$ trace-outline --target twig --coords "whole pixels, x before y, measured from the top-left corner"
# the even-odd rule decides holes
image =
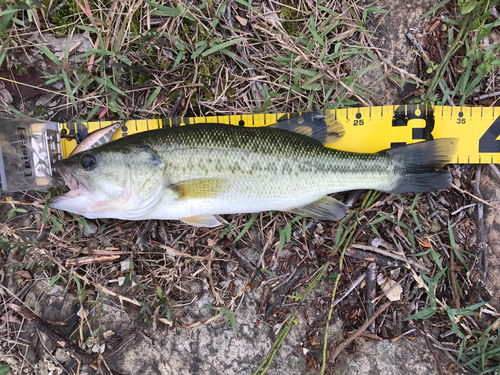
[[[478,201],[491,207],[495,209],[500,210],[500,208],[486,201],[478,196],[471,193],[460,188],[453,184],[449,185],[456,190],[464,194],[466,194],[470,196]]]
[[[182,89],[181,93],[174,104],[168,116],[168,118],[172,118],[175,117],[176,114],[182,101],[185,96],[185,91],[183,90]]]
[[[483,282],[486,280],[488,272],[488,260],[487,247],[484,228],[484,207],[482,202],[478,202],[478,225],[479,237],[480,243],[478,252],[479,258],[482,263],[482,276]],[[480,190],[481,168],[479,165],[476,170],[475,179],[475,184],[473,185],[475,194],[482,199],[482,195]],[[499,171],[498,170],[495,165],[493,170]]]
[[[48,15],[48,19],[51,20],[51,19],[56,12],[60,9],[66,4],[67,0],[62,0],[60,3],[50,10],[49,14]]]
[[[400,267],[404,265],[404,262],[398,260],[394,260],[383,255],[375,253],[352,248],[348,248],[346,252],[346,256],[353,258],[370,262],[374,262],[378,265],[384,266],[391,266]]]
[[[428,336],[426,326],[424,321],[422,321],[422,324],[425,335],[426,341],[429,348],[429,349],[433,355],[436,360],[438,369],[439,375],[442,375],[441,362],[439,358],[433,349]]]
[[[366,272],[365,272],[356,279],[348,289],[343,293],[341,297],[334,301],[334,302],[332,305],[332,307],[334,307],[350,294],[366,277]]]
[[[66,261],[66,267],[77,266],[88,264],[96,262],[106,262],[116,260],[120,258],[120,255],[98,255],[94,256],[82,257],[74,259],[70,259]]]
[[[330,356],[329,361],[330,363],[334,363],[339,354],[347,347],[358,337],[366,330],[368,326],[374,322],[377,317],[381,314],[393,303],[389,301],[380,307],[373,315],[370,319],[369,319],[357,330],[347,339],[342,342],[342,343],[338,345],[334,353]]]
[[[351,247],[364,250],[370,251],[381,254],[385,256],[405,262],[417,268],[428,271],[430,270],[426,267],[415,261],[393,253],[371,246],[359,244],[351,244]]]
[[[265,278],[264,274],[260,271],[258,267],[246,257],[236,248],[232,249],[238,260],[238,261],[244,270],[248,275],[250,278],[256,272],[261,279],[261,280],[265,280]]]
[[[44,333],[48,337],[59,345],[84,364],[87,364],[96,369],[98,368],[97,361],[94,357],[70,341],[69,341],[49,326],[49,324],[39,317],[26,307],[13,304],[9,304],[10,308],[30,322],[40,331]]]
[[[465,209],[473,207],[477,204],[475,203],[474,203],[467,205],[463,206],[451,213],[451,216],[453,216]]]
[[[366,297],[365,301],[366,309],[366,317],[370,319],[373,314],[374,310],[373,298],[374,300],[376,296],[376,281],[377,265],[373,262],[368,265],[366,273]],[[369,327],[370,333],[374,333],[375,329],[375,325],[373,322]]]
[[[453,249],[449,252],[450,254],[449,260],[450,266],[450,281],[452,285],[452,289],[454,297],[455,307],[456,309],[460,309],[460,297],[458,293],[456,282],[455,271],[455,258],[454,249]]]
[[[310,245],[309,246],[311,259],[313,260],[314,264],[318,269],[319,267],[319,263],[317,257],[317,253],[316,249],[319,245],[318,244],[313,242],[314,241],[309,241]],[[305,241],[306,243],[308,242],[306,241]]]
[[[263,295],[261,299],[259,311],[259,313],[261,316],[265,316],[266,312],[266,309],[268,301],[270,294],[270,289],[267,285],[266,287],[265,285]]]
[[[422,85],[426,82],[423,81],[415,75],[406,71],[406,70],[399,67],[395,65],[381,53],[380,48],[375,47],[371,40],[368,40],[368,43],[371,48],[375,51],[383,63],[389,66],[393,69],[399,73],[402,78],[408,77],[415,81],[417,83],[421,85]]]
[[[434,344],[439,345],[441,344],[436,338],[435,339],[431,333],[423,333],[423,334],[431,340]],[[446,355],[451,362],[456,362],[456,358],[455,358],[447,351],[442,352]],[[422,334],[422,330],[420,330],[420,331]]]
[[[481,95],[478,97],[474,98],[474,101],[477,101],[485,99],[492,97],[495,97],[500,95],[500,91],[497,91],[492,93]]]

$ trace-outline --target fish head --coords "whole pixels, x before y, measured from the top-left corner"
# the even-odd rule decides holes
[[[59,161],[55,164],[55,168],[70,189],[65,195],[52,198],[48,203],[50,207],[67,211],[82,215],[88,218],[114,218],[136,220],[146,218],[148,214],[162,198],[167,181],[165,174],[165,165],[155,151],[144,145],[118,147],[112,143],[79,153],[67,159]]]

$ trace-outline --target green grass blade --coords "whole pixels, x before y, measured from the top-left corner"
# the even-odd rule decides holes
[[[211,54],[222,50],[228,47],[241,42],[245,40],[244,38],[237,38],[217,45],[202,53],[202,56],[205,57]]]

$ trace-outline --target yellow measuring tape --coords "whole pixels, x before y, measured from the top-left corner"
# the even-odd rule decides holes
[[[402,105],[400,106],[389,106],[339,109],[326,111],[344,126],[345,134],[340,140],[327,146],[346,151],[371,153],[397,146],[419,142],[419,141],[450,137],[459,139],[457,150],[452,159],[453,163],[469,164],[484,163],[500,163],[500,140],[496,140],[500,133],[500,108],[434,106],[414,105]],[[136,133],[166,127],[180,126],[201,123],[222,123],[234,125],[255,127],[266,126],[299,115],[300,114],[262,114],[179,118],[158,120],[129,120],[115,135],[115,139]],[[60,123],[61,134],[72,136],[77,135],[81,139],[91,132],[114,123],[111,121],[101,121],[97,122]],[[77,145],[74,139],[62,139],[63,156],[66,158]]]

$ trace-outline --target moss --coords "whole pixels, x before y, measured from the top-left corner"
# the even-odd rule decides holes
[[[74,24],[75,19],[74,15],[78,13],[77,3],[73,0],[68,0],[63,6],[54,13],[50,19],[51,23],[59,27],[53,31],[53,35],[57,37],[67,35],[75,27]],[[50,4],[50,0],[42,0],[42,5],[46,10]],[[50,12],[53,8],[47,10],[47,11]],[[54,4],[51,5],[54,7]]]
[[[137,85],[143,85],[150,77],[150,76],[147,72],[143,71],[140,72],[134,71],[132,75],[132,82]]]
[[[51,23],[59,27],[53,31],[53,35],[57,37],[69,35],[68,34],[74,29],[77,18],[75,15],[82,11],[75,0],[68,0],[65,4],[53,14],[50,20]],[[89,7],[93,10],[101,8],[109,9],[112,4],[111,0],[106,1],[94,0],[88,0]],[[50,0],[41,0],[42,6],[46,11],[51,12],[57,4],[58,2],[52,4],[52,8],[48,9],[51,2]]]
[[[292,21],[297,20],[301,18],[301,13],[284,5],[280,10],[281,17],[285,20]],[[291,22],[283,21],[283,27],[289,35],[296,36],[300,35],[300,30],[297,22]],[[295,5],[293,1],[284,0],[282,4],[288,5],[294,7]]]

